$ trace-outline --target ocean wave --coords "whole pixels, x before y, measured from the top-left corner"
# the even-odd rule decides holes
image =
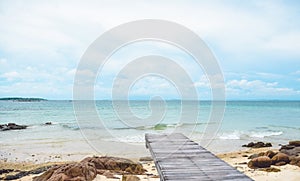
[[[249,135],[249,137],[258,138],[263,138],[273,136],[278,136],[283,134],[283,132],[281,131],[267,131],[265,132],[251,132]]]
[[[230,133],[224,133],[218,137],[221,139],[227,139],[234,140],[250,138],[262,138],[274,136],[278,136],[283,134],[283,132],[281,131],[256,131],[258,132],[252,131],[234,131]]]
[[[129,129],[142,130],[164,130],[170,128],[187,127],[193,126],[192,127],[199,125],[203,125],[207,123],[172,123],[170,124],[160,123],[158,124],[146,126],[130,127],[131,126],[125,127],[116,127],[111,129],[116,130],[125,130]]]
[[[270,127],[277,128],[283,129],[281,128],[287,129],[300,130],[300,128],[299,127],[285,126],[271,125],[270,126]]]
[[[168,128],[175,128],[180,126],[183,124],[167,124],[162,123],[153,125],[145,126],[131,127],[127,126],[129,127],[124,127],[112,128],[115,130],[124,130],[128,129],[143,130],[164,130]]]
[[[116,142],[131,143],[144,143],[145,141],[144,135],[137,135],[133,136],[125,136],[114,138],[110,138],[102,139],[105,141],[112,142]]]
[[[76,124],[61,124],[62,127],[65,128],[73,130],[79,130],[80,129],[78,125]]]

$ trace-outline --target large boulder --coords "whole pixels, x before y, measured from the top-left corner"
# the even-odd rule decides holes
[[[146,173],[141,164],[132,161],[128,159],[115,157],[99,157],[95,156],[93,157],[88,157],[78,163],[73,163],[65,164],[53,167],[41,175],[34,178],[33,181],[91,181],[95,178],[97,174],[101,174],[109,178],[114,178],[114,173],[122,173],[141,174]]]
[[[253,169],[258,168],[266,168],[271,166],[272,162],[272,161],[269,157],[265,156],[259,156],[261,157],[254,158],[248,162],[248,167]]]
[[[96,176],[97,175],[97,171],[94,164],[93,163],[85,162],[82,162],[78,163],[73,163],[65,164],[53,167],[41,175],[33,178],[33,181],[92,181]]]
[[[279,166],[287,164],[290,162],[289,157],[287,154],[282,153],[278,153],[274,156],[273,156],[271,160],[272,160],[272,164],[275,165]]]
[[[132,161],[128,159],[115,157],[101,157],[96,156],[92,157],[88,157],[81,161],[81,162],[85,163],[84,162],[92,163],[95,165],[96,169],[103,170],[124,171],[133,174],[143,174],[145,171],[140,163],[137,163]]]

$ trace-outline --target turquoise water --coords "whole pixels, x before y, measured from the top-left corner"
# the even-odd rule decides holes
[[[132,114],[122,107],[128,103],[120,101],[113,105],[111,101],[96,101],[96,109],[99,115],[94,115],[86,109],[83,109],[85,120],[78,123],[75,115],[72,101],[17,102],[7,101],[0,101],[0,124],[12,122],[19,124],[29,125],[28,129],[24,130],[10,131],[4,131],[0,132],[0,139],[1,153],[5,154],[9,152],[22,154],[27,153],[45,154],[62,153],[80,153],[85,154],[101,152],[103,154],[122,154],[125,156],[133,152],[135,156],[146,154],[147,150],[144,147],[144,133],[162,133],[183,132],[196,141],[201,142],[202,136],[208,123],[211,112],[211,102],[207,101],[196,102],[192,101],[185,103],[186,111],[182,113],[180,101],[166,101],[164,105],[155,103],[150,106],[148,101],[130,101],[130,109]],[[275,147],[279,144],[285,144],[290,140],[300,139],[300,101],[227,101],[223,120],[217,133],[212,139],[212,143],[206,147],[216,153],[231,151],[241,149],[241,145],[253,141],[267,141],[272,143]],[[154,111],[163,111],[163,116],[147,118],[153,114]],[[218,127],[217,120],[213,120],[208,124]],[[136,116],[139,118],[141,122],[131,122]],[[47,122],[52,122],[53,124],[47,126],[43,124]],[[122,117],[118,116],[115,111],[117,109]],[[198,117],[191,116],[196,112]]]

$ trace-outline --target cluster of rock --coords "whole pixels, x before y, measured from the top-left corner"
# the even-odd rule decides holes
[[[257,143],[251,142],[245,145],[242,145],[242,147],[258,148],[267,147],[272,147],[272,144],[270,143],[256,142]]]
[[[15,123],[9,123],[7,124],[0,124],[0,131],[16,130],[25,129],[29,126],[25,125],[19,125]],[[45,125],[52,125],[52,122],[47,122],[45,123],[43,124]]]
[[[91,181],[99,174],[103,175],[109,178],[114,178],[114,174],[140,174],[144,174],[146,170],[144,170],[141,164],[132,161],[128,159],[113,157],[99,157],[95,156],[93,157],[89,157],[77,163],[69,163],[52,167],[41,175],[33,178],[33,181],[58,181],[56,180],[65,181],[73,181],[78,180],[87,181]]]
[[[282,145],[280,149],[278,150],[281,152],[291,156],[299,156],[300,154],[300,141],[290,141],[288,145]]]
[[[25,129],[29,126],[24,125],[20,125],[13,123],[9,123],[7,124],[0,124],[0,131],[15,130]]]
[[[4,176],[6,177],[0,177],[0,180],[14,180],[19,179],[28,175],[33,174],[39,174],[43,172],[44,172],[50,168],[52,167],[50,166],[45,166],[35,169],[27,171],[21,171],[13,169],[1,169],[0,171],[0,175],[3,174],[7,174],[13,172],[19,172],[15,174],[11,174]]]
[[[262,153],[252,155],[248,158],[251,159],[248,163],[248,167],[253,169],[260,168],[269,168],[271,165],[280,166],[288,164],[300,166],[300,156],[299,158],[300,150],[300,141],[290,141],[288,145],[283,145],[279,150],[279,152],[275,152],[270,150]]]

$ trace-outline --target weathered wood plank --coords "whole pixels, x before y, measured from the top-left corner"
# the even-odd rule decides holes
[[[234,180],[249,181],[253,179],[251,179],[226,163],[207,150],[188,138],[182,134],[178,133],[168,135],[148,134],[147,133],[145,137],[146,141],[146,147],[149,148],[151,154],[153,158],[158,172],[162,181],[183,181],[181,180],[189,181],[202,180],[206,181],[219,180]]]

